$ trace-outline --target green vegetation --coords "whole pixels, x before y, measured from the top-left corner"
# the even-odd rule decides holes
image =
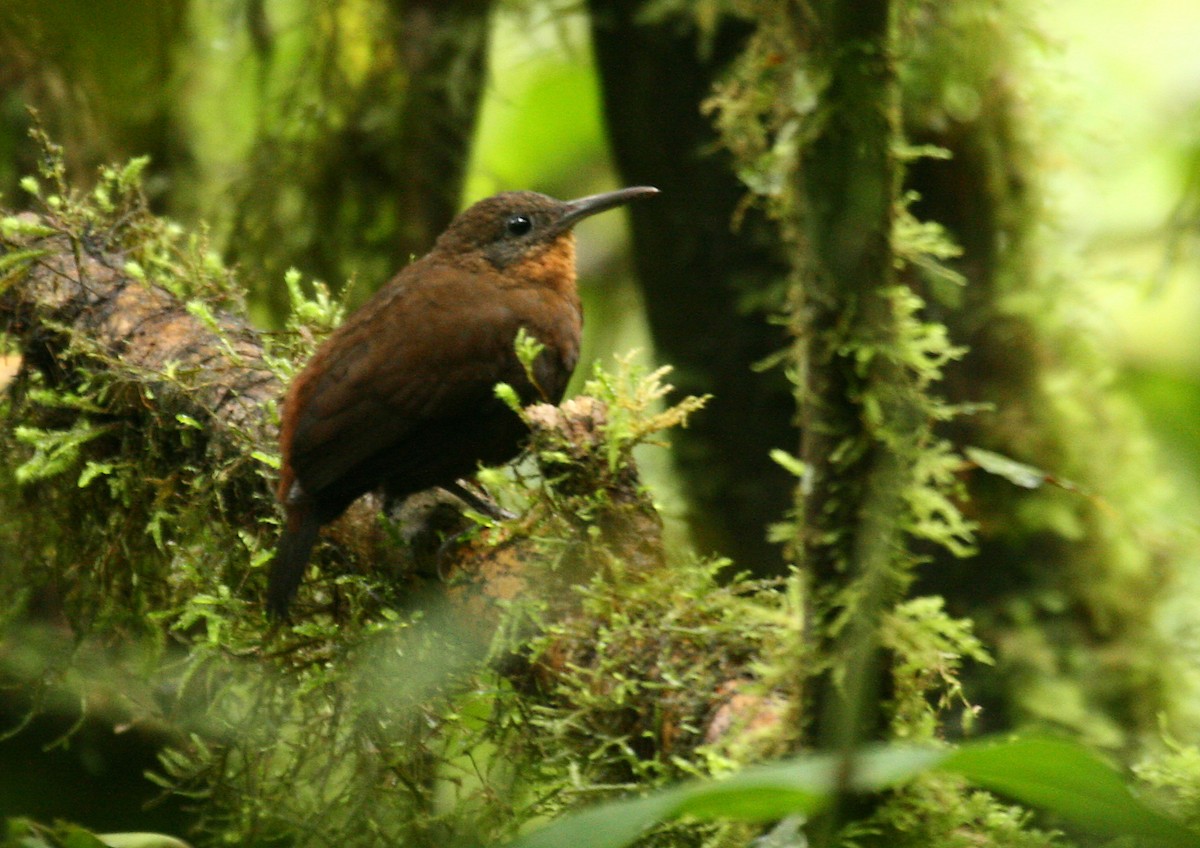
[[[777,3],[772,0],[591,0],[587,4],[314,2],[133,4],[82,41],[74,36],[94,12],[17,1],[0,12],[0,68],[19,80],[0,95],[0,325],[5,353],[22,364],[0,402],[0,649],[0,802],[5,846],[266,845],[544,846],[1197,845],[1200,814],[1193,482],[1163,458],[1198,468],[1190,351],[1174,370],[1146,351],[1123,371],[1093,301],[1124,302],[1101,276],[1118,250],[1077,263],[1065,254],[1089,225],[1056,168],[1069,100],[1044,70],[1071,21],[1054,12],[1035,25],[1020,0]],[[478,482],[512,517],[480,516],[435,493],[396,506],[368,496],[324,534],[289,622],[268,624],[261,597],[277,531],[277,399],[300,364],[364,294],[430,242],[464,198],[511,187],[583,195],[607,180],[602,131],[623,183],[657,183],[664,194],[631,210],[629,246],[599,222],[579,235],[591,354],[564,404],[519,407],[510,388],[496,388],[532,430],[528,454],[512,468],[481,470]],[[1122,257],[1162,271],[1161,287],[1194,278],[1196,138],[1190,122],[1173,177],[1158,181],[1169,215],[1151,223]],[[531,373],[540,345],[522,334],[516,348]],[[98,803],[61,789],[95,777]],[[1066,195],[1060,224],[1045,198]]]

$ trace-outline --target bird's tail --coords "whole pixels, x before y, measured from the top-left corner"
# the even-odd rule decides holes
[[[289,606],[302,580],[320,529],[320,523],[308,505],[289,507],[289,515],[269,570],[266,604],[268,616],[279,621],[286,618]]]

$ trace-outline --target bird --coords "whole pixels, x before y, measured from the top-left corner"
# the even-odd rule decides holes
[[[407,265],[327,337],[289,386],[283,401],[279,432],[281,471],[276,493],[286,516],[268,576],[266,604],[269,617],[284,620],[301,583],[322,526],[336,519],[361,495],[381,489],[388,498],[399,499],[436,486],[463,493],[457,482],[482,466],[500,465],[518,456],[529,431],[518,415],[496,396],[495,386],[502,381],[513,387],[522,403],[560,401],[579,358],[583,314],[576,284],[574,225],[585,218],[659,192],[652,186],[635,186],[564,202],[533,191],[509,191],[475,202],[452,221],[427,254]],[[516,354],[515,340],[522,329],[544,346],[531,368],[532,382]]]

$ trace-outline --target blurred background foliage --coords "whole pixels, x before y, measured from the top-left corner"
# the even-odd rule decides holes
[[[1117,353],[1121,381],[1139,402],[1150,425],[1170,453],[1178,484],[1194,498],[1198,483],[1200,349],[1193,342],[1194,323],[1200,312],[1197,258],[1200,240],[1200,60],[1187,45],[1200,27],[1200,10],[1188,3],[1154,3],[1138,8],[1121,3],[1103,3],[1086,10],[1080,3],[1050,3],[1042,10],[1046,43],[1038,79],[1056,106],[1045,118],[1045,172],[1054,227],[1051,259],[1060,263],[1060,273],[1084,277],[1100,306],[1101,321],[1085,328]]]
[[[594,68],[586,5],[578,0],[511,0],[501,4],[306,0],[4,0],[0,7],[0,203],[7,208],[25,203],[19,179],[37,169],[39,151],[28,139],[27,103],[36,106],[50,135],[64,145],[72,183],[86,185],[99,164],[150,154],[146,188],[154,208],[192,228],[204,228],[249,288],[251,312],[262,327],[281,327],[286,309],[283,272],[293,266],[359,301],[413,255],[424,251],[457,208],[496,191],[527,187],[568,198],[619,184],[606,139],[605,98]],[[1031,7],[1019,59],[1024,69],[1014,113],[1035,128],[1034,169],[1042,185],[1033,202],[1050,223],[1038,232],[1034,274],[1085,293],[1063,320],[1109,355],[1103,376],[1129,393],[1169,461],[1171,514],[1153,526],[1182,548],[1195,547],[1200,479],[1200,265],[1200,5],[1188,0],[1065,0]],[[605,215],[580,230],[580,267],[587,317],[585,360],[636,347],[655,359],[646,293],[634,283],[621,218]],[[763,526],[784,513],[786,497],[760,508],[737,542],[718,526],[725,517],[696,505],[698,482],[672,470],[661,454],[646,454],[652,488],[683,530],[687,491],[699,515],[701,546],[732,551],[740,567],[771,574]],[[66,814],[35,777],[50,762],[42,750],[67,730],[50,716],[4,745],[10,777],[0,808],[46,818]],[[142,766],[113,768],[106,737],[75,736],[67,766],[97,779],[92,802],[84,778],[73,802],[91,827],[118,828],[131,814],[110,802],[115,780],[136,777]],[[1200,668],[1200,633],[1194,624],[1200,572],[1193,569],[1172,576],[1177,586],[1156,610],[1153,625],[1193,668]],[[729,55],[717,17],[729,3],[647,3],[647,21],[667,20],[675,8],[689,8],[698,63]],[[947,76],[932,99],[955,121],[970,122],[989,109],[976,88]],[[758,323],[781,305],[780,292],[748,285],[737,304]],[[1033,685],[1050,709],[1082,708],[1052,682]],[[681,383],[691,391],[712,389],[684,363]],[[658,354],[669,362],[679,358],[663,336]],[[776,430],[762,444],[792,449]],[[146,768],[153,764],[153,745],[140,752]]]

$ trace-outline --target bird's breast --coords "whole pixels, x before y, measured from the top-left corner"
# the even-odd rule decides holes
[[[582,314],[577,294],[532,287],[509,291],[507,301],[512,311],[508,344],[514,367],[522,372],[515,376],[518,385],[522,383],[523,369],[516,360],[515,337],[522,329],[544,346],[544,350],[534,364],[534,377],[539,390],[522,392],[525,402],[541,400],[559,402],[579,358],[582,329]]]

